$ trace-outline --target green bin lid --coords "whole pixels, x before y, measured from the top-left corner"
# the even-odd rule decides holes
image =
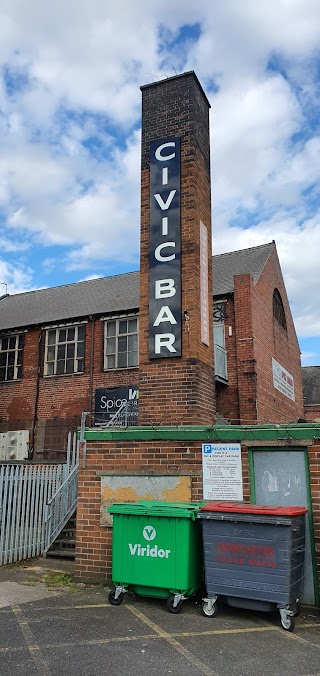
[[[187,502],[175,502],[153,501],[146,501],[119,503],[112,504],[107,510],[108,513],[113,514],[120,514],[143,515],[170,517],[180,517],[194,519],[196,518],[200,507],[205,503]]]

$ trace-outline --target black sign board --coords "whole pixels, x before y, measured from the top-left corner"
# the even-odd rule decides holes
[[[180,137],[176,137],[163,140],[158,140],[150,144],[150,260],[149,313],[149,358],[168,358],[181,356],[181,246],[180,203]]]
[[[139,391],[137,386],[123,386],[125,387],[111,388],[100,388],[95,390],[95,423],[100,425],[109,421],[119,410],[121,406],[129,402],[131,404],[129,413],[130,418],[138,416],[138,403]]]

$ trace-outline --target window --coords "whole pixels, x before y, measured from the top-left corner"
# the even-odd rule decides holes
[[[273,316],[276,320],[282,327],[283,329],[287,330],[287,327],[285,313],[282,300],[279,292],[278,289],[275,289],[273,295]]]
[[[23,334],[18,335],[13,335],[4,337],[0,337],[0,382],[12,381],[21,379],[23,339]]]
[[[44,375],[48,376],[69,374],[83,372],[84,370],[84,351],[85,329],[84,325],[55,328],[46,331],[45,358]]]
[[[138,316],[129,316],[120,318],[107,320],[105,323],[105,350],[104,369],[110,369],[134,367],[138,365]]]

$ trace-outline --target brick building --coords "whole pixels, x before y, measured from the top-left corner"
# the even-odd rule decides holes
[[[79,426],[82,411],[94,411],[97,400],[104,403],[116,397],[118,406],[126,394],[126,386],[138,386],[141,379],[138,353],[139,295],[139,272],[113,276],[55,288],[5,296],[0,299],[0,431],[27,429],[30,434],[30,448],[34,450],[34,457],[58,457],[65,447],[66,432]],[[214,371],[212,358],[210,371],[215,377],[217,420],[234,424],[252,424],[256,422],[296,422],[303,414],[301,376],[299,350],[275,245],[270,244],[212,257],[215,349]],[[154,412],[148,412],[148,423],[168,424],[168,404],[161,393],[155,398],[163,401],[158,419]],[[279,379],[275,380],[275,362],[281,366],[284,374],[292,374],[294,389],[288,386],[287,393],[281,393]],[[192,315],[188,301],[189,320],[183,325],[185,342],[192,330]],[[185,408],[183,421],[188,425],[194,418],[191,404]],[[173,424],[181,424],[182,414],[176,411],[171,419]],[[208,423],[216,422],[213,409],[209,414]],[[193,382],[189,382],[188,397],[191,402]],[[118,407],[109,406],[113,414]]]
[[[287,504],[309,505],[308,584],[306,600],[317,603],[320,545],[319,494],[320,429],[295,423],[303,416],[302,384],[299,349],[274,241],[265,245],[211,258],[210,154],[209,149],[209,103],[193,71],[142,87],[141,257],[140,275],[133,273],[19,295],[0,298],[0,423],[3,430],[29,426],[34,456],[52,454],[61,447],[64,431],[79,423],[81,411],[97,412],[99,419],[107,415],[139,387],[138,425],[118,430],[93,427],[81,428],[76,547],[76,574],[79,579],[104,579],[111,571],[111,526],[105,519],[107,503],[124,499],[199,500],[204,494],[203,468],[201,442],[237,442],[242,498]],[[223,481],[219,499],[225,499],[226,485]]]

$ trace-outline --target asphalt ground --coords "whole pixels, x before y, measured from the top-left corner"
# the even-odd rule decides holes
[[[221,605],[215,617],[209,618],[202,615],[201,605],[191,600],[184,603],[181,614],[174,615],[167,612],[165,601],[125,595],[122,605],[115,607],[108,604],[106,588],[93,586],[56,584],[57,575],[72,573],[72,562],[39,559],[24,565],[7,566],[0,569],[0,676],[118,676],[119,674],[157,676],[169,674],[173,676],[280,676],[320,676],[320,612],[316,609],[303,607],[293,633],[284,631],[280,626],[279,615],[245,611]]]

